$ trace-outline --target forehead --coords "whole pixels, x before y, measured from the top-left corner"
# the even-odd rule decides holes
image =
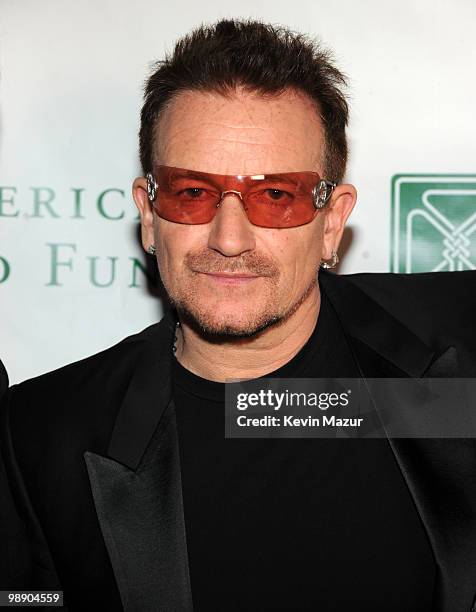
[[[156,163],[224,174],[245,174],[311,170],[320,172],[322,168],[323,152],[323,128],[316,106],[304,93],[289,89],[279,96],[263,96],[257,93],[239,90],[227,96],[212,92],[183,91],[168,104],[157,125],[154,155]]]

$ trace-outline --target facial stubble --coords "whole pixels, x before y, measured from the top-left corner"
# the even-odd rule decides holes
[[[172,306],[176,309],[180,319],[187,323],[198,333],[211,342],[229,341],[234,338],[252,338],[270,327],[281,325],[292,317],[295,313],[309,297],[317,283],[317,275],[313,276],[304,290],[293,303],[286,307],[279,304],[279,273],[261,278],[266,285],[266,289],[262,293],[265,300],[260,300],[260,304],[264,302],[264,307],[259,309],[250,309],[245,321],[240,325],[234,323],[232,314],[221,321],[217,309],[210,308],[210,301],[207,308],[207,296],[204,296],[203,287],[199,289],[196,282],[183,283],[178,287],[168,290],[168,296]],[[237,288],[222,288],[221,290],[226,292],[226,301],[232,300],[234,294],[238,300],[239,296]],[[200,275],[195,272],[191,274]]]

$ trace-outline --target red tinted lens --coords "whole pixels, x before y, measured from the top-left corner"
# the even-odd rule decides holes
[[[294,227],[308,223],[313,219],[317,211],[313,203],[312,190],[319,181],[318,175],[313,173],[288,173],[284,175],[266,175],[249,188],[244,197],[248,217],[251,223],[259,226],[273,228]]]
[[[220,199],[221,191],[217,185],[210,180],[210,175],[183,169],[158,166],[155,175],[158,186],[157,196],[154,206],[159,216],[173,222],[188,224],[199,224],[211,222],[217,210],[216,205]]]
[[[238,176],[214,174],[164,166],[157,166],[154,174],[158,185],[157,197],[154,206],[159,216],[173,222],[189,224],[209,223],[216,214],[222,193],[228,190],[238,191],[242,194],[245,210],[250,222],[261,227],[277,228],[294,227],[308,223],[314,218],[317,211],[313,201],[312,190],[320,181],[319,174],[312,172],[296,172],[262,175]]]

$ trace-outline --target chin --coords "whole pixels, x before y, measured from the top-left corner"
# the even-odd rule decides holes
[[[223,305],[221,305],[220,310],[208,307],[202,308],[195,308],[191,305],[177,304],[177,308],[181,311],[182,314],[193,327],[208,336],[245,338],[253,336],[268,327],[277,323],[282,318],[278,314],[267,312],[260,313],[255,310],[249,310],[248,312],[238,311],[236,305],[228,311],[223,309]]]
[[[317,283],[314,276],[299,298],[289,305],[290,297],[286,292],[280,292],[281,286],[269,287],[267,291],[262,291],[257,295],[229,294],[218,297],[210,291],[206,292],[198,289],[193,283],[183,284],[173,284],[170,292],[164,281],[169,299],[181,316],[197,333],[208,336],[209,341],[220,340],[233,337],[240,338],[251,337],[268,328],[285,321],[294,313],[311,294]],[[183,290],[184,285],[188,288]]]

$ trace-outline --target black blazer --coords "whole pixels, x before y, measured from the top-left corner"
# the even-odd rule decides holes
[[[0,584],[0,590],[17,589],[27,588],[31,569],[31,555],[24,522],[19,516],[12,497],[2,457],[4,453],[0,453]],[[0,400],[8,388],[9,381],[7,371],[0,360]]]
[[[1,360],[0,361],[0,400],[1,398],[8,387],[9,381],[7,372]]]
[[[168,309],[160,322],[102,352],[55,371],[11,387],[3,404],[1,432],[6,468],[18,510],[28,530],[31,553],[30,586],[37,588],[63,588],[69,610],[186,611],[193,609],[186,546],[174,406],[171,397],[170,373],[174,327],[173,312]],[[322,271],[318,279],[348,334],[361,371],[364,377],[476,377],[476,271],[409,275],[381,274],[337,275]],[[462,439],[392,439],[388,440],[425,526],[437,565],[434,610],[438,612],[471,611],[476,590],[476,446],[473,437]]]

